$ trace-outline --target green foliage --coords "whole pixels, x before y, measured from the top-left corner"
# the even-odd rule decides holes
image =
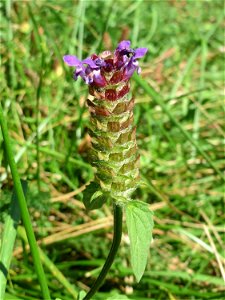
[[[84,296],[85,298],[86,292],[84,291],[80,291],[78,296],[78,300],[83,300]]]
[[[88,185],[83,193],[83,201],[85,206],[87,210],[91,210],[99,208],[103,207],[102,206],[106,201],[106,194],[101,191],[101,188],[99,184],[94,182],[93,182]]]
[[[150,244],[152,239],[153,221],[153,215],[149,208],[147,204],[139,201],[130,201],[126,206],[126,220],[129,238],[130,240],[131,262],[132,268],[138,283],[143,275],[143,274],[146,267],[149,250]]]
[[[20,217],[21,215],[17,197],[15,190],[14,189],[12,196],[10,205],[7,216],[5,219],[4,230],[1,240],[0,251],[0,299],[4,298],[5,291],[9,268],[10,268],[11,258],[12,258],[14,245],[16,238],[17,227],[20,221]],[[27,182],[23,181],[21,182],[24,194],[26,194],[27,186]]]
[[[124,295],[120,295],[118,294],[107,298],[107,300],[117,300],[130,299],[126,296]]]
[[[5,296],[4,300],[21,300],[21,298],[19,298],[13,295],[6,293]]]
[[[0,218],[0,222],[4,222],[5,218],[8,214],[8,211],[11,199],[11,192],[7,190],[1,190],[0,193],[0,200],[1,198],[0,205],[0,212],[1,210]]]

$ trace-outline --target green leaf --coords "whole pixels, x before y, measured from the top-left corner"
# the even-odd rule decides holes
[[[86,292],[84,291],[80,291],[78,296],[78,300],[82,300],[86,295]]]
[[[139,282],[144,272],[146,266],[149,249],[152,238],[153,220],[153,214],[149,209],[147,204],[139,201],[130,201],[126,206],[126,220],[130,242],[131,252],[131,263],[134,274],[136,278],[137,282]]]
[[[129,299],[126,295],[123,295],[118,294],[111,296],[105,300],[116,300]]]
[[[94,182],[87,186],[87,187],[83,193],[83,202],[87,210],[91,210],[101,208],[102,206],[106,201],[107,200],[105,195],[101,190],[101,189],[100,185]]]
[[[7,293],[6,292],[4,299],[5,300],[22,300],[22,298],[19,298],[14,295]]]
[[[4,230],[2,237],[2,244],[0,248],[0,299],[4,299],[5,290],[7,281],[8,269],[9,271],[13,251],[14,245],[16,239],[17,229],[18,224],[20,220],[20,209],[16,192],[15,188],[14,188],[9,210],[8,209],[8,214],[5,221]],[[24,194],[26,194],[27,190],[27,182],[23,180],[21,180],[21,182]]]

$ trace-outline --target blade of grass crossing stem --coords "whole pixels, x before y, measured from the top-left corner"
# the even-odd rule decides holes
[[[66,278],[61,272],[49,258],[40,248],[39,250],[41,259],[43,263],[52,274],[65,288],[73,297],[75,299],[77,298],[78,294],[78,293],[74,287]],[[24,228],[20,226],[18,229],[18,234],[27,245],[28,242]]]
[[[32,4],[28,2],[27,5],[29,15],[33,25],[33,30],[36,44],[36,48],[37,47],[39,51],[44,49],[40,49],[43,48],[43,44],[44,44],[42,40],[42,35],[39,34],[38,28],[38,24],[33,13],[32,8]]]
[[[0,104],[0,121],[6,154],[11,171],[14,185],[19,204],[22,218],[26,231],[34,263],[35,268],[37,275],[41,288],[44,299],[51,299],[48,288],[46,278],[41,262],[38,247],[33,230],[31,220],[27,206],[26,201],[20,180],[19,175],[12,151],[10,138],[8,132],[7,124],[3,114],[1,103]]]
[[[14,1],[8,0],[5,4],[7,18],[8,22],[7,31],[7,37],[6,35],[7,41],[7,45],[10,50],[9,64],[10,80],[11,85],[15,90],[16,84],[16,80],[15,63],[14,47],[15,43],[13,42],[14,40],[13,34],[12,19],[11,17],[12,3]]]
[[[198,291],[193,289],[181,288],[179,286],[169,283],[160,280],[149,279],[147,280],[153,287],[154,285],[163,290],[172,292],[178,296],[178,295],[182,295],[185,296],[179,299],[190,299],[192,298],[187,298],[187,295],[192,297],[195,296],[199,298],[200,299],[224,299],[222,298],[222,294],[221,292],[215,293],[217,292],[211,292],[210,290],[204,293]]]
[[[189,58],[185,67],[182,73],[180,74],[178,74],[178,78],[174,85],[173,84],[173,88],[171,92],[170,97],[173,98],[176,94],[179,88],[183,82],[185,78],[194,65],[194,62],[199,54],[200,50],[200,47],[196,48],[198,49],[195,49]]]
[[[40,105],[40,101],[42,86],[43,79],[44,61],[44,52],[42,52],[42,58],[40,74],[39,82],[37,90],[36,99],[36,146],[37,164],[37,185],[39,193],[40,191],[40,152],[39,147],[40,149],[39,142],[39,129],[38,131],[39,125],[39,117]]]
[[[198,98],[198,106],[196,106],[194,115],[193,126],[193,139],[197,141],[199,137],[200,131],[199,133],[200,128],[201,110],[200,108],[202,103],[202,93],[199,93]],[[207,57],[207,44],[203,38],[202,42],[201,53],[201,60],[200,71],[201,73],[199,85],[200,88],[204,88],[204,82],[205,72]],[[195,151],[196,149],[194,148],[192,152],[192,156],[194,159],[196,155]]]
[[[134,79],[153,99],[162,109],[168,116],[171,121],[175,124],[181,132],[190,142],[205,159],[208,163],[219,176],[223,182],[225,179],[220,171],[215,165],[211,159],[192,137],[180,124],[174,117],[167,106],[163,101],[158,93],[144,80],[136,74],[133,75]]]
[[[134,18],[134,24],[131,36],[132,38],[132,40],[131,41],[133,46],[137,46],[138,37],[140,29],[140,19],[141,21],[140,15],[142,11],[142,6],[141,6],[143,1],[142,0],[138,0],[138,6],[135,11]]]
[[[82,58],[83,46],[84,30],[84,22],[86,6],[86,1],[80,1],[81,9],[81,18],[79,23],[78,40],[78,56],[81,60]]]
[[[11,294],[7,293],[6,292],[4,300],[24,300],[22,299],[17,297]]]
[[[84,23],[85,15],[86,5],[85,1],[80,1],[79,6],[80,14],[80,18],[78,34],[78,45],[77,50],[78,56],[81,60],[82,58],[83,45],[84,29]],[[84,105],[81,107],[79,107],[79,114],[77,128],[78,129],[74,130],[73,136],[71,140],[71,143],[66,155],[66,160],[64,166],[64,168],[67,168],[68,162],[69,159],[72,153],[72,150],[74,150],[74,144],[77,149],[77,142],[80,137],[81,133],[80,131],[80,127],[82,120],[83,113],[85,109],[86,106]],[[79,93],[80,86],[79,84],[77,88],[75,88],[77,93]]]
[[[47,147],[41,147],[40,145],[39,150],[41,152],[47,154],[52,157],[61,161],[65,161],[66,159],[65,155],[61,153],[51,149]],[[68,160],[70,164],[71,164],[77,168],[83,168],[88,171],[91,172],[92,172],[92,167],[88,164],[85,162],[81,160],[70,157]],[[27,143],[26,148],[31,149],[35,149],[36,146],[32,144],[28,144]],[[22,147],[24,144],[24,143],[20,141],[18,141],[18,145],[19,143]]]
[[[8,271],[10,267],[10,265],[13,249],[16,237],[17,232],[17,228],[20,218],[20,211],[16,194],[14,189],[13,193],[8,214],[5,221],[4,230],[2,238],[2,244],[0,254],[0,299],[4,299],[5,289],[6,287]],[[27,184],[25,181],[21,181],[24,193],[26,193],[27,188]]]
[[[104,15],[104,19],[105,19],[103,23],[104,25],[101,30],[101,36],[103,36],[105,32],[107,32],[109,25],[110,27],[111,20],[113,16],[113,12],[115,3],[113,0],[108,0],[107,3],[107,8],[106,6],[107,12],[105,16]],[[93,52],[100,53],[102,50],[104,39],[100,39],[97,45],[96,49],[91,49],[90,53],[95,53]]]

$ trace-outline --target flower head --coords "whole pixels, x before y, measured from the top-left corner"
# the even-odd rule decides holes
[[[118,44],[116,49],[113,53],[109,51],[105,51],[98,55],[94,54],[92,56],[85,59],[81,61],[76,56],[70,55],[65,55],[63,58],[65,63],[68,65],[76,68],[73,77],[76,81],[79,75],[82,78],[86,84],[93,86],[99,87],[103,87],[107,85],[111,85],[116,84],[122,81],[128,81],[135,71],[139,74],[141,70],[137,60],[145,55],[147,51],[147,48],[140,48],[134,49],[130,48],[130,41],[123,41]]]

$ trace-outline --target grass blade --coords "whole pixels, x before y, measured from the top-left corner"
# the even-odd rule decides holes
[[[41,288],[43,295],[43,299],[51,299],[50,296],[46,279],[44,271],[41,262],[40,258],[37,244],[32,226],[31,220],[27,206],[25,197],[23,191],[16,164],[14,158],[13,152],[12,151],[10,138],[8,132],[7,124],[4,117],[1,104],[0,102],[0,123],[4,142],[5,150],[10,167],[15,188],[15,189],[19,204],[22,218],[26,231],[28,238],[34,263],[35,268]]]
[[[10,263],[17,232],[17,228],[20,218],[20,211],[18,203],[17,196],[15,191],[14,189],[13,193],[9,210],[8,215],[6,218],[3,235],[2,238],[2,244],[0,254],[0,299],[4,299],[5,289],[6,287],[8,271],[10,267]],[[22,183],[24,193],[26,193],[27,187],[27,183],[24,181],[20,182]]]
[[[78,293],[74,287],[67,279],[62,273],[49,258],[40,248],[39,250],[40,256],[43,263],[46,267],[52,274],[65,288],[73,297],[73,299],[76,299],[78,295]],[[25,243],[28,243],[26,235],[23,227],[19,227],[18,229],[18,233]]]
[[[170,111],[166,104],[163,101],[160,95],[144,80],[139,76],[136,74],[134,74],[134,78],[137,83],[143,88],[148,95],[152,97],[154,101],[158,104],[167,115],[169,118],[174,124],[196,149],[205,159],[208,163],[219,176],[222,181],[225,181],[223,174],[220,171],[215,165],[211,159],[208,155],[198,144],[193,138],[181,125],[176,119]]]

